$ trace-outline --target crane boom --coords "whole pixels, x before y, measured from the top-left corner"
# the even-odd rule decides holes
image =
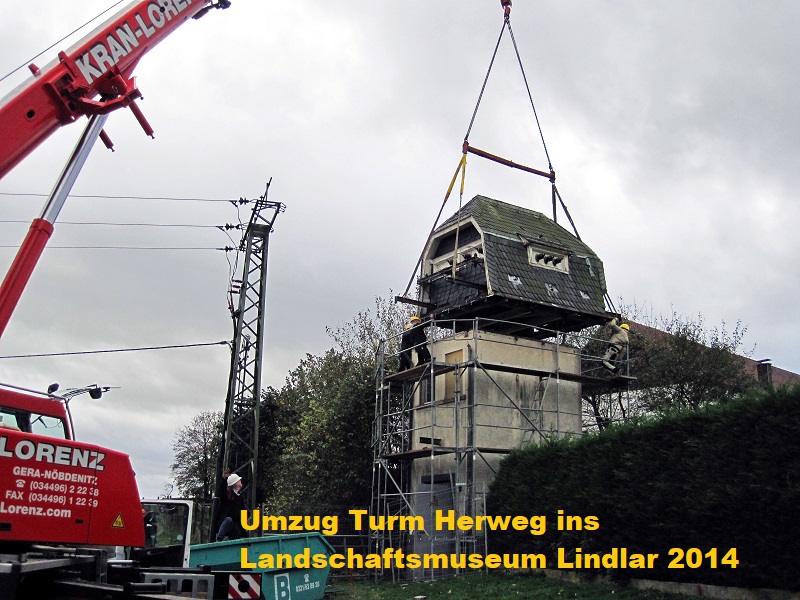
[[[116,546],[143,546],[145,541],[143,515],[134,473],[127,455],[72,439],[72,429],[65,398],[63,406],[49,391],[46,399],[0,388],[0,410],[6,417],[0,420],[0,484],[5,494],[0,506],[0,599],[15,598],[18,586],[30,582],[39,598],[41,576],[49,580],[72,568],[88,587],[106,578],[105,550],[95,554],[95,567],[87,567],[75,548],[39,547],[40,543]],[[197,18],[213,8],[228,8],[230,0],[136,0],[42,70],[29,65],[34,77],[0,101],[0,178],[6,174],[60,127],[86,115],[89,122],[55,186],[40,217],[34,220],[0,288],[0,336],[5,328],[47,242],[62,207],[110,112],[129,106],[148,134],[153,134],[134,102],[140,95],[131,75],[141,56],[190,18]]]
[[[141,95],[132,78],[132,72],[144,54],[189,19],[201,16],[211,8],[228,8],[230,0],[138,0],[124,8],[67,51],[59,52],[58,58],[42,69],[30,64],[33,77],[0,101],[0,128],[4,137],[0,150],[0,179],[4,176],[61,126],[74,122],[83,115],[106,114],[121,107],[130,107],[149,136],[152,132],[134,103]]]
[[[231,0],[138,0],[123,9],[67,51],[59,52],[57,59],[42,70],[30,64],[34,77],[0,101],[0,129],[4,136],[0,149],[0,179],[56,130],[84,115],[89,116],[89,124],[51,195],[40,218],[34,220],[28,233],[0,287],[0,337],[4,331],[53,230],[54,223],[65,200],[97,137],[103,137],[102,126],[107,115],[115,109],[129,107],[148,135],[154,133],[134,101],[141,95],[132,78],[132,71],[145,53],[190,18],[198,18],[213,8],[228,8]]]

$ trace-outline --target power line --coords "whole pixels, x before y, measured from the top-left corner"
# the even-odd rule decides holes
[[[240,229],[239,225],[228,224],[224,225],[183,224],[144,223],[97,222],[59,221],[57,225],[80,225],[103,226],[120,226],[143,227],[165,227],[188,228],[232,229]],[[30,220],[0,220],[0,223],[19,224],[29,224]]]
[[[120,0],[104,11],[103,11],[85,23],[57,41],[44,50],[14,69],[10,72],[0,78],[0,82],[30,63],[46,52],[50,50],[95,20],[118,5],[124,2],[126,0]]]
[[[158,250],[162,251],[181,250],[208,250],[223,251],[227,252],[236,250],[236,248],[227,246],[223,247],[152,247],[130,246],[49,246],[48,244],[47,249],[83,249],[112,250]],[[0,245],[0,248],[19,248],[19,245]]]
[[[216,202],[232,203],[237,205],[248,204],[252,201],[244,198],[233,199],[215,198],[181,197],[151,196],[105,195],[86,195],[70,194],[68,198],[99,199],[121,199],[144,200],[177,201]],[[28,193],[0,192],[0,196],[11,196],[48,198],[50,194]]]
[[[219,342],[158,346],[129,348],[83,351],[37,354],[0,356],[0,359],[33,358],[82,355],[111,353],[116,353],[151,350],[180,349],[212,346],[219,345],[226,345],[230,346],[231,342],[227,341],[220,341]]]

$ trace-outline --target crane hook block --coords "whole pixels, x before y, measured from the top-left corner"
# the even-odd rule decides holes
[[[504,10],[506,16],[509,16],[510,14],[512,4],[512,0],[500,0],[500,3]]]

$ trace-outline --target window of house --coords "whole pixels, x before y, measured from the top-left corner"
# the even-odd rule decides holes
[[[432,398],[431,392],[430,377],[427,376],[419,382],[419,392],[420,404],[427,404],[431,402]]]
[[[451,371],[445,374],[445,400],[455,400],[456,384],[456,375],[455,371]],[[458,364],[463,362],[463,348],[455,351],[445,354],[445,362],[449,364]]]

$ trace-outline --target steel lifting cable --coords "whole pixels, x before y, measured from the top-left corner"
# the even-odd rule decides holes
[[[563,210],[573,228],[576,238],[580,241],[582,241],[575,224],[563,200],[554,183],[553,184],[553,188],[554,194],[558,199]],[[604,299],[613,314],[619,314],[607,290],[604,294]]]
[[[501,2],[505,9],[503,24],[494,49],[487,72],[482,85],[476,105],[465,136],[465,142],[468,140],[491,73],[501,41],[506,29],[508,29],[510,36],[525,85],[527,94],[530,102],[548,163],[548,167],[552,172],[552,164],[543,134],[543,132],[534,103],[527,78],[510,21],[510,10],[511,2]]]
[[[507,12],[504,25],[507,25],[517,58],[537,125],[550,171],[553,172],[552,164],[535,107],[517,45],[511,26],[509,17]],[[556,186],[553,179],[552,184],[554,203],[553,211],[555,217],[555,198],[557,198],[564,212],[572,227],[576,237],[580,241],[582,241],[580,235],[567,207]],[[608,292],[604,292],[604,299],[613,312],[617,314],[617,310]]]
[[[576,237],[580,241],[582,241],[579,234],[576,226],[569,212],[567,207],[556,186],[553,167],[540,122],[535,106],[530,88],[510,21],[510,1],[505,13],[504,22],[504,28],[508,28],[509,33],[525,86],[526,90],[535,119],[545,155],[548,162],[548,167],[551,173],[551,180],[553,195],[553,205],[554,219],[555,221],[556,207],[556,197],[572,227]]]
[[[449,198],[456,180],[460,171],[462,174],[458,219],[460,219],[461,201],[463,197],[466,162],[466,143],[476,118],[479,107],[488,82],[489,77],[505,30],[505,19],[494,49],[487,72],[484,79],[467,131],[464,138],[465,142],[463,153],[446,193],[442,204],[429,234],[429,239],[435,230],[441,217],[444,207]],[[424,257],[424,247],[413,270],[411,277],[405,290],[401,297],[406,297],[413,283],[414,277],[421,265]],[[453,266],[453,277],[455,277],[455,260]],[[458,229],[455,235],[458,236]],[[456,247],[454,244],[454,252]]]
[[[464,137],[465,141],[468,139],[475,121],[480,104],[487,85],[488,81],[501,41],[504,34],[508,17],[506,16],[499,36],[486,74],[479,95],[477,102],[475,107],[466,133]]]
[[[505,25],[508,29],[518,61],[523,79],[537,125],[543,147],[548,163],[548,168],[553,171],[552,165],[543,134],[537,112],[535,108],[527,78],[524,70],[520,55],[510,22],[510,17],[508,13],[506,13],[505,20]]]
[[[464,140],[463,153],[473,153],[498,163],[548,178],[551,182],[552,190],[553,220],[557,222],[557,196],[574,229],[575,225],[568,213],[566,207],[555,186],[555,174],[550,157],[539,118],[533,100],[530,88],[510,21],[511,0],[501,0],[500,3],[504,10],[504,17],[500,35],[496,44],[479,96],[477,103]],[[508,29],[534,116],[547,161],[549,172],[546,172],[521,165],[470,146],[468,140],[497,54],[502,37],[506,29]]]
[[[553,182],[553,192],[555,197],[559,200],[560,204],[572,227],[576,237],[580,241],[582,241],[575,224],[557,188]]]
[[[604,297],[610,308],[612,309],[611,312],[615,314],[619,314],[611,299],[610,295],[606,292],[604,295]]]
[[[491,71],[496,58],[500,43],[504,34],[508,17],[508,10],[507,8],[504,20],[483,82],[464,140],[462,155],[446,193],[442,204],[431,229],[428,238],[434,233],[460,171],[462,175],[457,223],[460,218],[460,214],[463,197],[467,150],[468,146],[467,140],[474,124],[481,101],[486,88]],[[424,256],[425,249],[423,248],[404,292],[401,296],[396,297],[396,300],[407,297],[417,271],[421,266]],[[455,251],[457,247],[458,227],[457,227],[454,247],[453,278],[455,278]]]
[[[580,236],[569,212],[555,185],[555,174],[544,137],[543,132],[527,78],[510,21],[511,0],[501,0],[501,5],[504,9],[504,17],[502,26],[485,76],[479,94],[464,140],[462,151],[462,157],[460,161],[430,232],[429,239],[435,230],[459,172],[462,176],[458,213],[456,219],[456,235],[453,254],[452,276],[455,280],[456,262],[456,253],[458,241],[460,217],[462,206],[466,165],[466,156],[469,152],[508,166],[546,177],[551,181],[553,201],[553,217],[556,222],[556,200],[557,198],[570,223],[579,241]],[[548,165],[549,173],[521,165],[469,146],[468,140],[487,86],[490,75],[506,28],[509,32],[539,133]],[[406,297],[413,282],[414,275],[421,266],[424,256],[424,248],[412,272],[411,278],[402,296]]]
[[[557,198],[564,212],[572,227],[576,237],[580,241],[582,241],[576,226],[555,184],[554,171],[543,133],[539,118],[537,113],[521,58],[513,31],[510,22],[509,12],[507,11],[505,16],[504,25],[507,26],[512,42],[529,99],[534,116],[548,163],[548,167],[552,175],[551,181],[553,194],[553,202],[554,222],[556,212],[555,199]],[[609,304],[613,307],[609,297]]]

